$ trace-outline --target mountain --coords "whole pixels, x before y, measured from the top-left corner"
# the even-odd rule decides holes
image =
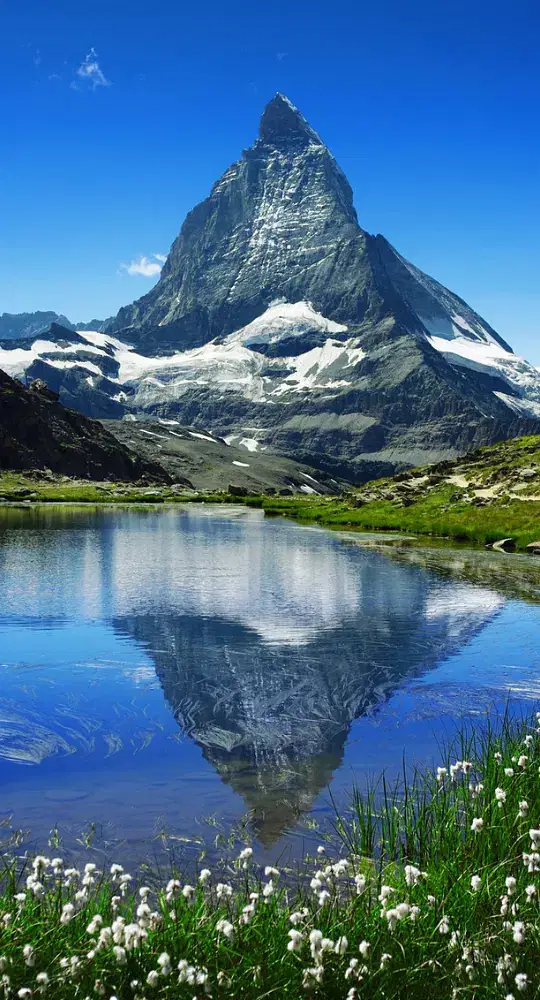
[[[11,314],[7,313],[0,314],[0,340],[25,340],[48,330],[52,323],[57,323],[69,329],[76,329],[65,316],[51,311],[37,311],[32,313]]]
[[[37,311],[33,313],[10,314],[5,312],[0,316],[0,341],[23,341],[50,330],[51,324],[57,324],[69,330],[94,330],[98,331],[104,328],[113,319],[103,320],[94,319],[85,323],[71,323],[64,315],[49,311]]]
[[[37,382],[27,388],[0,370],[0,469],[47,469],[64,475],[101,479],[137,480],[146,476],[159,481],[168,481],[165,471],[152,462],[145,462],[120,443],[100,424],[62,406],[58,401],[57,395],[41,383]]]
[[[188,214],[154,288],[98,331],[81,331],[82,344],[56,347],[53,336],[23,348],[0,350],[0,365],[14,375],[46,378],[68,402],[95,416],[135,415],[177,419],[182,423],[206,427],[218,435],[250,440],[300,461],[360,482],[410,466],[452,458],[482,444],[540,430],[540,371],[518,357],[492,327],[458,297],[403,258],[382,235],[372,236],[360,227],[348,181],[323,141],[288,99],[278,93],[265,107],[257,141],[219,178],[208,197]]]

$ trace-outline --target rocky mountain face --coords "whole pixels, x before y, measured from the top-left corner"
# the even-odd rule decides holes
[[[68,329],[76,329],[65,316],[51,311],[35,311],[37,312],[16,314],[4,313],[0,315],[0,340],[12,341],[28,339],[48,330],[53,323],[57,323]]]
[[[225,172],[206,199],[188,214],[154,288],[99,331],[80,331],[78,344],[48,336],[38,344],[0,349],[0,366],[19,376],[29,372],[50,381],[67,401],[96,416],[154,416],[206,427],[223,437],[252,442],[359,482],[409,466],[453,457],[481,444],[540,430],[540,372],[516,356],[494,329],[457,296],[405,260],[382,235],[370,236],[359,225],[349,184],[330,151],[296,108],[279,93],[264,109],[257,141]]]
[[[100,330],[112,320],[102,320],[94,319],[85,323],[73,323],[62,314],[58,314],[52,311],[38,311],[31,313],[12,314],[8,313],[0,314],[0,341],[24,341],[46,332],[50,332],[51,324],[57,324],[68,330]]]
[[[66,475],[99,479],[137,480],[145,476],[158,481],[167,481],[168,476],[159,466],[142,460],[111,435],[102,425],[62,406],[56,394],[39,381],[27,388],[0,370],[0,469],[45,469]]]

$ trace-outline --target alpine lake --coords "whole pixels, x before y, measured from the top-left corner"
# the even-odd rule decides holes
[[[197,855],[236,828],[250,832],[257,855],[270,862],[311,849],[332,822],[335,808],[346,808],[352,789],[384,771],[390,778],[406,766],[440,764],[442,743],[465,721],[479,724],[503,711],[510,697],[513,711],[533,711],[540,694],[540,560],[468,549],[384,544],[392,539],[304,526],[242,507],[189,504],[184,506],[108,507],[40,505],[0,508],[0,770],[3,830],[28,830],[31,843],[42,849],[59,840],[72,852],[88,844],[98,855],[138,864],[171,847]]]

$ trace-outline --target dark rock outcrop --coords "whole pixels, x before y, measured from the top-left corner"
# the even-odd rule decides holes
[[[145,462],[118,441],[99,423],[64,407],[57,399],[57,394],[38,381],[27,388],[0,370],[0,469],[26,470],[47,468],[54,472],[76,477],[133,481],[145,477],[165,482],[170,478],[156,463]]]

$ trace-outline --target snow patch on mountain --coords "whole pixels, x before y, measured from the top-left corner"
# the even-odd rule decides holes
[[[264,313],[249,324],[227,337],[227,342],[238,342],[248,347],[257,344],[272,344],[289,337],[298,337],[314,330],[329,333],[337,333],[346,332],[347,327],[328,319],[317,312],[309,302],[289,303],[283,300],[271,303]]]
[[[467,368],[492,375],[498,375],[507,382],[517,395],[496,391],[495,395],[512,410],[522,416],[540,416],[540,371],[523,359],[508,351],[494,341],[484,343],[464,337],[457,338],[451,341],[439,336],[431,336],[427,338],[432,347],[444,355],[445,359],[454,366]]]

